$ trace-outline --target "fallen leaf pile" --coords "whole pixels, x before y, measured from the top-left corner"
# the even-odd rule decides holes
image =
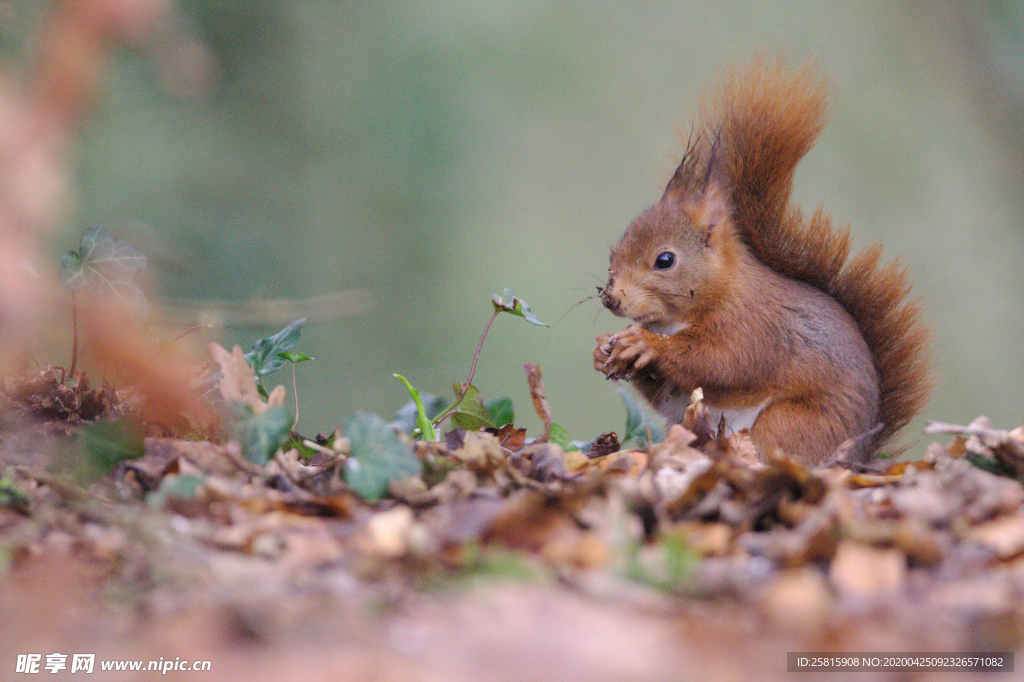
[[[777,452],[759,461],[746,434],[715,434],[697,394],[684,425],[671,426],[662,442],[642,450],[618,451],[614,434],[605,434],[587,455],[529,435],[513,425],[482,431],[453,430],[442,443],[408,440],[371,415],[357,415],[338,432],[309,443],[312,449],[281,448],[264,465],[253,461],[235,438],[223,443],[146,438],[141,458],[122,458],[112,474],[86,484],[27,460],[17,434],[6,435],[0,484],[0,540],[15,571],[46,561],[75,561],[92,568],[102,589],[124,592],[142,620],[225,603],[271,641],[326,604],[406,602],[433,585],[453,584],[472,576],[561,583],[576,595],[681,617],[693,603],[743,610],[763,623],[820,647],[913,648],[1012,650],[1021,645],[1024,623],[1019,597],[1024,590],[1024,488],[1019,480],[1022,431],[996,432],[981,419],[966,427],[936,426],[956,437],[949,446],[931,445],[922,459],[877,465],[872,470],[810,469]],[[239,355],[212,349],[225,373],[221,391],[264,415],[268,411]],[[551,423],[537,368],[530,380],[538,413]],[[920,622],[945,624],[920,634]]]

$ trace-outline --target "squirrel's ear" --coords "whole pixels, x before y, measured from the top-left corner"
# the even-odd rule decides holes
[[[708,185],[698,205],[696,218],[698,223],[707,228],[712,228],[726,221],[728,217],[729,210],[726,195],[717,182],[712,180]]]
[[[665,188],[662,199],[677,203],[686,203],[686,200],[691,193],[690,184],[687,180],[687,172],[684,167],[687,160],[685,156],[682,162],[671,177]]]
[[[730,211],[726,194],[718,183],[712,178],[708,183],[703,193],[699,198],[684,203],[684,207],[694,224],[702,230],[704,247],[710,246],[715,235],[721,230],[717,228],[727,221]]]

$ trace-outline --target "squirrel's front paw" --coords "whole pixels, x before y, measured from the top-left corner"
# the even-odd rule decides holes
[[[612,371],[608,366],[609,356],[612,349],[612,342],[616,335],[606,333],[597,337],[596,342],[596,346],[593,352],[593,365],[595,369],[603,373],[610,379],[614,379]]]
[[[624,331],[614,335],[606,334],[597,338],[598,344],[594,352],[594,367],[612,379],[622,378],[629,379],[634,372],[647,366],[655,359],[655,353],[645,339],[645,330],[632,324]]]

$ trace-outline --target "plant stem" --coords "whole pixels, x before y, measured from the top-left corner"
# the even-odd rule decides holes
[[[186,336],[199,330],[206,328],[211,328],[211,325],[205,324],[200,324],[192,327],[186,330],[174,338],[169,342],[173,345]]]
[[[73,332],[71,365],[68,374],[69,377],[74,378],[78,356],[78,341],[77,318],[77,306],[76,291],[71,291],[72,330]]]
[[[431,422],[431,426],[436,429],[446,417],[456,409],[472,381],[480,354],[486,337],[493,322],[501,311],[496,307],[494,311],[485,327],[475,352],[469,374],[465,382],[459,385],[459,391],[454,402]]]
[[[483,332],[475,352],[469,374],[467,380],[462,384],[461,388],[463,393],[465,392],[471,383],[477,364],[478,359],[481,353],[484,342],[491,326],[493,322],[501,310],[495,309]]]
[[[299,418],[299,408],[297,392],[297,387],[295,363],[291,363],[293,382],[293,390],[295,410],[295,419],[292,428],[292,432],[296,431]]]

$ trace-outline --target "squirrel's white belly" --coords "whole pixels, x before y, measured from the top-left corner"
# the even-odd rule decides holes
[[[705,402],[710,414],[710,425],[716,431],[724,415],[726,424],[726,435],[751,428],[756,420],[768,405],[770,401],[766,400],[759,405],[748,408],[721,408]],[[685,415],[685,410],[690,404],[690,395],[672,392],[659,400],[654,407],[671,423],[681,423]]]
[[[767,407],[768,400],[757,406],[749,408],[729,408],[723,409],[707,404],[711,418],[711,427],[716,429],[724,415],[726,426],[726,435],[746,429],[750,429],[763,410]]]

